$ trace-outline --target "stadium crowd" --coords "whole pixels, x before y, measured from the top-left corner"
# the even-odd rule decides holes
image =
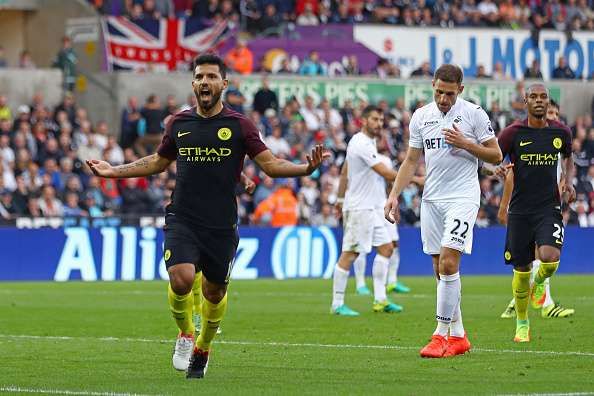
[[[86,159],[100,158],[115,164],[127,163],[154,151],[160,141],[165,118],[181,109],[194,105],[194,96],[189,96],[184,104],[169,94],[162,103],[159,96],[151,95],[142,101],[132,96],[122,114],[120,139],[116,139],[104,121],[93,122],[85,109],[77,105],[74,96],[68,92],[56,107],[50,109],[41,94],[35,94],[30,103],[11,110],[7,105],[7,96],[0,94],[0,218],[9,219],[19,216],[93,216],[162,214],[174,187],[175,165],[156,177],[121,180],[100,179],[92,175],[83,164]],[[286,179],[274,181],[261,173],[250,160],[246,162],[245,173],[258,184],[255,193],[251,196],[238,187],[237,197],[239,222],[243,224],[280,225],[289,224],[338,225],[333,210],[338,187],[340,170],[348,141],[360,128],[363,103],[346,102],[338,109],[325,100],[316,105],[310,96],[300,103],[295,97],[280,108],[276,95],[268,86],[268,79],[264,76],[261,89],[255,94],[249,109],[239,87],[239,80],[234,79],[226,95],[228,105],[248,115],[262,132],[266,143],[275,155],[291,160],[303,160],[312,144],[323,143],[332,153],[332,159],[318,172],[298,180]],[[573,148],[576,165],[575,182],[579,199],[564,214],[568,223],[594,227],[594,125],[591,113],[577,118],[571,127],[574,135]],[[378,144],[379,150],[392,156],[395,168],[403,161],[408,138],[408,126],[412,112],[425,103],[421,100],[408,109],[401,98],[394,103],[379,102],[386,115],[383,138]],[[483,227],[495,224],[502,186],[497,179],[481,178],[482,203],[476,226]],[[488,111],[496,132],[514,120],[525,116],[521,99],[523,84],[518,82],[518,94],[511,104],[512,112],[502,111],[496,101]],[[403,223],[418,226],[422,187],[411,183],[403,194],[401,206]],[[419,176],[425,172],[422,164],[418,169]]]
[[[188,0],[89,0],[102,14],[125,15],[132,19],[171,17],[197,17],[209,21],[220,19],[236,21],[245,20],[247,29],[252,33],[264,32],[271,33],[284,23],[293,23],[303,26],[313,26],[329,23],[381,23],[410,26],[473,27],[491,27],[539,29],[547,28],[565,31],[594,30],[594,5],[592,0],[411,0],[212,0],[205,1]]]

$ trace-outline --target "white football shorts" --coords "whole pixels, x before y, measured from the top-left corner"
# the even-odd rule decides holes
[[[445,247],[457,250],[463,253],[470,254],[472,250],[473,234],[473,228],[476,220],[479,207],[478,204],[458,202],[427,202],[423,201],[421,207],[421,235],[424,253],[431,255],[440,254],[441,247]]]
[[[391,242],[391,238],[385,225],[385,220],[383,214],[376,210],[370,209],[368,210],[348,210],[343,212],[343,228],[344,232],[342,246],[342,251],[348,251],[360,253],[370,253],[373,247],[380,246]]]
[[[384,223],[386,227],[388,233],[392,242],[399,242],[399,238],[398,225],[396,224],[391,223],[387,220],[385,218],[383,209],[380,209],[378,212],[380,216],[384,219]]]

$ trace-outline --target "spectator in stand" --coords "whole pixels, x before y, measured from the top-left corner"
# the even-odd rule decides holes
[[[18,67],[22,69],[35,69],[36,67],[35,63],[33,62],[30,54],[28,50],[23,50],[20,55],[19,58]]]
[[[303,13],[298,16],[296,21],[297,25],[304,26],[318,26],[320,22],[317,16],[314,12],[313,7],[311,3],[306,3],[304,7]]]
[[[282,136],[281,127],[277,126],[272,129],[272,134],[264,139],[266,144],[269,149],[275,156],[283,158],[288,158],[291,151],[290,147],[286,140]]]
[[[144,122],[141,121],[141,125],[139,128],[139,137],[135,142],[134,147],[141,157],[147,155],[147,152],[154,152],[154,151],[161,141],[163,128],[164,111],[161,106],[160,99],[157,95],[152,94],[148,96],[145,105],[140,112]],[[96,159],[100,157],[92,157]]]
[[[346,2],[339,3],[335,13],[332,15],[331,22],[341,24],[352,24],[355,22],[353,17],[350,15],[348,5]]]
[[[411,73],[411,77],[422,77],[426,78],[429,77],[433,77],[433,73],[431,70],[429,62],[426,61],[422,63],[420,67],[416,69]]]
[[[273,227],[292,226],[296,225],[298,221],[297,208],[298,202],[293,189],[293,179],[280,179],[274,192],[257,206],[253,216],[253,220],[255,224],[268,224]]]
[[[558,67],[553,70],[552,77],[554,79],[575,79],[576,76],[573,70],[569,66],[566,62],[565,57],[561,56],[558,60]]]
[[[260,31],[266,34],[277,33],[276,30],[280,25],[282,16],[278,14],[275,4],[269,2],[265,7],[263,16],[259,19],[259,27]]]
[[[477,70],[476,77],[474,78],[481,79],[491,79],[492,77],[486,73],[486,71],[484,65],[479,65],[477,66]]]
[[[74,91],[77,75],[76,67],[78,60],[73,48],[72,47],[72,41],[70,37],[64,36],[62,39],[62,47],[56,56],[52,66],[61,69],[63,73],[64,85],[65,90],[72,92]]]
[[[278,99],[276,93],[270,89],[269,80],[267,76],[263,76],[261,81],[262,85],[260,89],[255,93],[253,101],[253,109],[262,115],[263,115],[266,109],[272,109],[278,112]]]
[[[79,205],[79,195],[75,192],[68,192],[65,196],[65,204],[63,208],[63,216],[72,216],[79,217],[88,215],[88,213],[82,209]]]
[[[135,215],[148,213],[150,205],[150,200],[149,196],[145,190],[140,188],[139,185],[140,178],[128,178],[123,181],[124,186],[121,192],[122,201],[121,210],[122,214],[130,214]]]
[[[139,123],[142,117],[140,111],[140,107],[136,96],[130,96],[126,107],[122,112],[121,123],[120,130],[121,128],[120,141],[121,147],[125,149],[133,146],[138,137]]]
[[[265,175],[262,181],[256,188],[253,198],[254,203],[256,206],[266,199],[271,195],[274,190],[274,179],[270,178],[269,176]]]
[[[338,221],[332,212],[332,206],[327,203],[321,205],[321,211],[312,216],[311,221],[311,226],[319,226],[338,227],[339,225]]]
[[[501,81],[504,80],[508,80],[511,78],[506,75],[505,71],[501,62],[496,62],[494,66],[493,72],[492,75],[493,80]]]
[[[527,111],[525,99],[525,87],[523,81],[517,81],[515,88],[515,95],[511,103],[511,115],[513,119],[517,121],[520,120],[524,120],[527,116]]]
[[[231,78],[227,89],[225,92],[225,100],[229,106],[229,107],[238,112],[244,114],[244,106],[246,99],[240,89],[241,82],[239,78]]]
[[[43,216],[48,217],[61,217],[63,214],[63,205],[56,197],[55,188],[49,185],[47,185],[42,188],[42,193],[41,197],[37,200],[38,206]]]
[[[538,60],[534,59],[531,64],[531,66],[524,71],[524,78],[527,79],[543,79],[543,77],[540,68],[540,64]]]
[[[326,69],[320,61],[319,54],[318,52],[314,50],[309,53],[308,57],[304,59],[299,70],[299,75],[307,75],[311,76],[318,75],[326,75]]]
[[[10,107],[8,105],[8,100],[6,96],[0,94],[0,120],[6,120],[11,121],[12,119],[12,115]]]
[[[238,73],[243,74],[251,74],[253,70],[253,54],[251,50],[247,47],[246,41],[242,39],[238,39],[235,47],[228,52],[225,58],[225,62],[230,69]]]
[[[56,115],[63,111],[67,114],[68,121],[73,125],[77,124],[76,123],[77,105],[76,106],[74,95],[68,91],[64,93],[62,101],[54,110],[54,115]]]
[[[319,130],[321,126],[320,120],[317,113],[317,109],[315,108],[313,98],[309,95],[305,97],[305,105],[300,109],[300,113],[306,125],[308,131],[313,132]]]
[[[358,59],[356,55],[351,55],[347,57],[345,66],[344,71],[346,75],[355,76],[362,74],[360,69],[359,66]]]

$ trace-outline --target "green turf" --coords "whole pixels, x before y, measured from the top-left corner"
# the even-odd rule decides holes
[[[166,303],[166,284],[162,282],[104,283],[0,283],[0,390],[12,386],[28,389],[98,392],[122,392],[152,394],[274,394],[409,394],[500,394],[574,392],[594,392],[594,276],[557,276],[553,281],[553,295],[576,310],[576,316],[566,319],[542,319],[537,311],[531,310],[533,340],[528,345],[513,344],[514,320],[498,319],[509,300],[511,279],[507,277],[463,277],[463,309],[465,326],[475,349],[470,355],[447,359],[421,359],[417,354],[434,329],[435,281],[430,277],[402,279],[414,290],[410,295],[397,295],[395,301],[406,307],[402,314],[373,314],[370,297],[354,296],[354,284],[349,284],[348,304],[363,313],[359,318],[344,318],[329,315],[331,280],[274,281],[270,280],[231,282],[229,309],[205,379],[189,381],[171,367],[171,354],[176,331]],[[387,346],[392,348],[372,348],[368,346]]]

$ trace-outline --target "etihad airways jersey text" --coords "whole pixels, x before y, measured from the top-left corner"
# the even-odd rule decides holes
[[[192,223],[209,228],[229,229],[235,226],[237,218],[235,191],[241,172],[246,154],[253,158],[266,149],[254,124],[245,116],[226,107],[216,116],[209,118],[204,118],[198,115],[195,107],[175,114],[167,124],[161,144],[158,149],[158,155],[177,161],[176,186],[167,212]]]

